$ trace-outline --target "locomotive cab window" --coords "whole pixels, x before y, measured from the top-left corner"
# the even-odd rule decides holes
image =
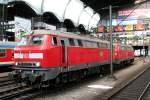
[[[16,45],[22,46],[27,45],[30,39],[28,38],[30,37],[22,37],[18,44]]]
[[[52,37],[52,45],[57,45],[57,38],[56,37]]]
[[[3,57],[7,56],[6,55],[6,50],[4,49],[0,49],[0,58]]]
[[[43,41],[43,36],[33,36],[31,40],[31,44],[36,45],[41,45]]]

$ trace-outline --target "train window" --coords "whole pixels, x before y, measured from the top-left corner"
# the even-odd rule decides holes
[[[101,47],[100,43],[98,42],[97,44],[99,48]]]
[[[6,50],[4,49],[0,49],[0,57],[5,57],[6,55]]]
[[[12,48],[12,58],[14,58],[14,50]]]
[[[61,40],[61,45],[64,46],[65,46],[65,41],[63,40]]]
[[[122,50],[126,50],[125,46],[122,46],[121,48]]]
[[[61,36],[60,41],[62,46],[69,46],[69,43],[68,38],[62,37]]]
[[[87,41],[83,41],[85,42],[85,46],[87,47],[91,47],[91,42],[86,40]]]
[[[52,45],[57,45],[57,38],[56,37],[52,37]]]
[[[27,44],[29,41],[29,37],[22,37],[20,41],[19,41],[17,45],[21,46],[26,45],[27,45]]]
[[[109,43],[106,43],[106,48],[108,48],[109,50],[110,46]]]
[[[104,43],[102,42],[98,44],[101,46],[99,47],[104,48],[110,48],[108,46],[110,45],[108,43]]]
[[[105,45],[102,41],[101,44],[101,48],[105,48]]]
[[[75,44],[74,39],[70,38],[69,39],[69,43],[71,46],[75,46]]]
[[[83,46],[83,45],[82,41],[78,39],[77,41],[79,46]]]
[[[90,42],[92,43],[92,47],[97,48],[98,46],[97,42]]]
[[[36,45],[41,45],[43,41],[43,36],[33,36],[31,40],[31,44]]]

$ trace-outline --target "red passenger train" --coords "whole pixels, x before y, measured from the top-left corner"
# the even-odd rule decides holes
[[[100,40],[100,39],[88,36],[79,35],[66,32],[62,32],[46,30],[36,30],[35,29],[34,34],[28,35],[24,38],[21,41],[19,45],[15,48],[14,52],[15,68],[14,66],[15,71],[11,74],[14,77],[19,79],[23,81],[34,83],[39,82],[48,82],[46,81],[57,84],[55,83],[65,82],[73,80],[80,78],[82,78],[87,75],[93,73],[98,73],[100,72],[103,65],[109,64],[109,42]],[[134,60],[134,52],[132,47],[130,46],[122,45],[118,43],[119,44],[113,44],[113,54],[114,64],[127,63],[132,63]]]
[[[14,55],[14,49],[16,45],[16,43],[14,42],[0,42],[0,68],[8,68],[8,66],[10,66],[14,65],[14,58],[13,53]]]

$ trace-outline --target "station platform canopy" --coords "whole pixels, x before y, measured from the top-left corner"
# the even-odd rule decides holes
[[[4,4],[7,5],[8,11],[8,18],[12,19],[10,18],[13,16],[19,16],[29,18],[41,15],[44,16],[47,23],[51,23],[55,25],[58,23],[62,23],[60,22],[66,23],[66,26],[72,27],[76,27],[85,28],[85,30],[89,30],[92,28],[97,27],[98,24],[101,18],[100,17],[106,14],[108,15],[108,7],[110,4],[115,7],[116,6],[118,6],[114,9],[117,9],[123,7],[125,6],[123,5],[132,5],[136,3],[137,2],[142,2],[145,0],[35,0],[0,0],[0,4]]]

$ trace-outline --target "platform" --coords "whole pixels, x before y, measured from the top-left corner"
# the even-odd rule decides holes
[[[142,72],[142,71],[149,66],[146,65],[150,64],[150,59],[146,58],[145,61],[145,63],[144,64],[142,59],[140,62],[136,62],[132,65],[130,65],[130,66],[115,72],[114,74],[117,79],[117,80],[110,79],[108,76],[104,77],[101,78],[101,77],[98,78],[88,82],[89,83],[85,83],[79,84],[77,82],[76,86],[68,87],[70,88],[65,88],[58,90],[57,89],[54,93],[52,92],[47,94],[46,96],[42,97],[38,97],[33,100],[43,100],[44,97],[44,100],[67,100],[65,99],[70,100],[100,100],[106,98],[103,96],[108,94],[107,93],[111,92],[111,90],[115,87],[119,86],[120,84],[126,82],[130,77],[130,79],[135,77],[138,73]]]

